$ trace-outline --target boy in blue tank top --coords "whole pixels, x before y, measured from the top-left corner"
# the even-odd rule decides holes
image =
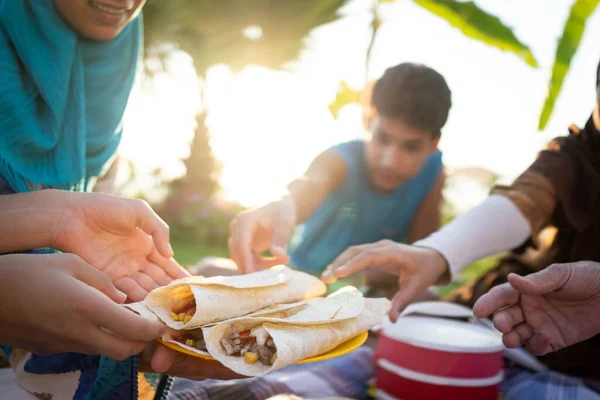
[[[371,113],[364,120],[371,136],[367,139],[343,143],[326,150],[313,161],[304,175],[291,183],[288,192],[281,200],[239,214],[233,222],[230,243],[230,255],[241,271],[247,273],[279,264],[290,264],[305,271],[320,275],[337,256],[349,247],[389,239],[396,242],[411,243],[427,236],[439,228],[444,176],[441,153],[438,149],[438,143],[451,106],[451,93],[443,77],[436,71],[426,66],[412,63],[404,63],[388,69],[373,87],[370,104]],[[381,272],[367,271],[367,281],[371,285],[397,282]],[[265,257],[261,254],[270,250],[271,256]]]

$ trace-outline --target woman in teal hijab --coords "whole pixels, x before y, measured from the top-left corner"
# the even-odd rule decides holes
[[[74,191],[91,191],[97,181],[110,167],[121,139],[123,114],[134,82],[142,47],[142,20],[140,12],[145,0],[0,0],[0,195],[52,188]],[[73,353],[41,356],[3,347],[3,352],[10,356],[17,379],[25,379],[46,397],[85,399],[138,399],[138,376],[137,357],[116,361],[103,357]],[[181,375],[189,375],[188,364],[175,362],[173,353],[166,353],[167,349],[159,345],[154,354],[162,353],[161,363],[152,358],[152,366],[160,365],[163,370],[170,366]],[[152,274],[145,275],[135,270],[134,277],[117,287],[133,298],[135,284],[146,289],[157,284],[150,279]],[[148,259],[169,260],[172,254],[167,241],[163,247],[155,240],[155,254],[149,254]],[[171,278],[179,277],[175,267],[155,262]],[[37,249],[35,253],[53,251]]]
[[[0,17],[0,174],[16,192],[49,187],[68,190],[89,191],[97,180],[109,168],[121,139],[123,114],[132,88],[141,51],[142,35],[142,21],[139,13],[145,1],[139,0],[4,0]]]

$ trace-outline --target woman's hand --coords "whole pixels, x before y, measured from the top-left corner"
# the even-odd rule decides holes
[[[21,348],[42,355],[67,352],[77,352],[87,354],[101,354],[119,361],[142,351],[148,342],[162,336],[165,328],[161,323],[147,320],[119,305],[127,297],[119,291],[105,274],[90,266],[79,257],[71,254],[56,254],[42,255],[17,254],[0,256],[0,344]]]
[[[148,293],[157,287],[165,285],[176,279],[185,277],[190,275],[172,258],[173,254],[169,239],[169,227],[151,208],[145,201],[96,193],[53,192],[62,199],[62,212],[55,224],[51,240],[51,247],[78,255],[90,264],[107,274],[117,287],[133,301],[143,300]]]

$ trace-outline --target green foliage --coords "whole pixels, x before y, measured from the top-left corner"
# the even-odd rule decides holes
[[[190,150],[190,155],[184,162],[187,171],[184,176],[167,184],[169,193],[165,202],[159,209],[159,213],[171,227],[173,237],[181,241],[205,245],[219,245],[227,242],[229,231],[229,223],[242,208],[239,204],[226,202],[219,200],[216,195],[219,189],[218,180],[218,174],[220,167],[212,152],[210,145],[210,138],[205,122],[206,115],[202,113],[197,116],[197,126]]]
[[[189,243],[188,241],[175,238],[171,243],[175,254],[175,258],[182,266],[193,266],[200,260],[205,257],[211,256],[220,257],[228,257],[228,253],[227,246],[222,244],[214,246],[204,244],[200,242],[196,243]]]
[[[434,14],[444,19],[466,36],[501,50],[510,52],[516,55],[529,65],[533,67],[537,68],[538,64],[528,46],[521,42],[515,35],[512,29],[504,24],[498,17],[491,15],[480,8],[473,2],[469,1],[465,2],[461,2],[453,0],[413,0],[419,5]]]
[[[203,76],[207,69],[215,65],[226,64],[238,71],[248,64],[256,64],[271,68],[279,68],[288,61],[296,59],[303,46],[303,41],[310,31],[320,26],[339,19],[339,9],[346,4],[347,0],[177,0],[149,0],[144,9],[146,50],[149,56],[158,56],[173,49],[168,45],[174,45],[192,56],[198,73]],[[243,33],[249,27],[258,27],[261,34],[258,38]]]
[[[467,37],[484,43],[492,47],[515,54],[530,66],[537,68],[538,64],[528,46],[520,41],[514,34],[512,29],[504,24],[498,17],[491,15],[480,8],[473,2],[461,2],[454,0],[414,0],[415,3],[435,15],[447,21],[450,25],[459,30]],[[360,98],[360,91],[353,91],[346,82],[341,82],[335,99],[328,107],[336,119],[340,109],[349,104],[358,102]],[[372,11],[373,17],[371,25],[372,31],[371,37],[366,54],[366,65],[368,69],[375,38],[381,23],[377,10],[377,5],[383,3],[391,3],[396,0],[379,0],[374,3]]]
[[[329,108],[334,117],[337,118],[339,113],[340,109],[345,106],[352,103],[357,103],[360,101],[361,91],[359,90],[353,90],[346,81],[342,81],[340,85],[336,94],[335,100],[329,105]]]
[[[206,117],[206,113],[200,113],[196,119],[197,124],[195,132],[190,148],[190,155],[184,162],[186,170],[186,174],[182,177],[173,181],[170,185],[171,190],[170,197],[177,197],[186,193],[192,192],[197,196],[204,198],[210,198],[219,190],[218,177],[221,166],[214,156],[210,144],[210,135],[205,123]]]
[[[285,63],[297,58],[304,45],[304,39],[313,29],[336,20],[340,17],[339,10],[349,0],[148,0],[144,10],[145,49],[147,62],[147,73],[165,70],[163,62],[177,48],[189,54],[199,75],[204,76],[207,70],[214,65],[225,64],[236,70],[241,70],[245,65],[254,64],[272,68],[281,68]],[[187,169],[186,176],[167,184],[169,194],[164,204],[156,208],[171,227],[173,238],[180,243],[190,243],[196,246],[226,246],[229,229],[229,221],[243,208],[237,204],[219,201],[217,197],[219,166],[211,151],[208,131],[205,125],[205,114],[198,116],[198,126],[192,143],[190,157],[184,161]]]
[[[171,237],[178,242],[203,247],[226,248],[229,235],[229,225],[233,218],[245,208],[234,202],[225,202],[215,198],[188,197],[171,202],[159,210],[160,215],[168,222],[171,228]]]
[[[543,130],[546,126],[552,114],[557,99],[570,66],[571,61],[578,48],[585,29],[586,21],[597,7],[600,0],[576,0],[572,7],[561,37],[558,43],[547,93],[539,121],[538,129]]]

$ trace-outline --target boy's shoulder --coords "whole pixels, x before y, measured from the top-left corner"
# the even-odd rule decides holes
[[[444,168],[443,157],[442,151],[438,149],[427,158],[421,170],[421,174],[427,174],[432,173],[437,176],[442,169]]]
[[[335,145],[329,148],[327,151],[336,155],[341,158],[347,169],[354,171],[356,168],[361,169],[364,163],[364,140],[350,140]]]
[[[364,147],[365,141],[360,139],[352,139],[354,140],[350,140],[346,141],[333,145],[330,149],[359,149]]]
[[[351,160],[362,154],[365,144],[363,140],[355,139],[357,140],[352,140],[343,142],[335,145],[329,148],[329,150],[338,154],[347,162],[351,161]]]

